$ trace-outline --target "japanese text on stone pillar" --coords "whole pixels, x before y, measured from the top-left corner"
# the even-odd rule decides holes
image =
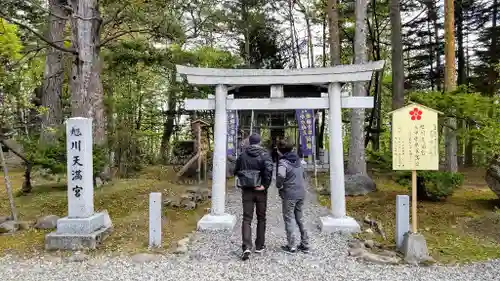
[[[71,184],[73,185],[72,190],[74,193],[75,197],[79,198],[83,189],[83,176],[84,170],[81,158],[82,148],[82,136],[81,129],[75,126],[71,128],[70,134],[71,140],[71,144],[70,148],[72,151],[71,177]]]

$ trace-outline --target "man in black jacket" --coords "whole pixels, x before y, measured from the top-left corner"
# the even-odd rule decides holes
[[[255,205],[257,220],[257,233],[255,243],[255,252],[260,253],[264,250],[265,246],[266,211],[267,207],[267,191],[272,181],[273,165],[272,160],[267,150],[260,146],[260,136],[257,134],[252,134],[249,138],[249,145],[237,159],[234,173],[237,177],[237,186],[242,189],[243,218],[242,225],[242,260],[248,260],[251,253],[252,245],[252,234],[251,225]]]

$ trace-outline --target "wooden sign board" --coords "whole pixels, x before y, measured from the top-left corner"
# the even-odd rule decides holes
[[[440,112],[416,103],[412,103],[408,105],[391,112],[392,116],[392,163],[393,170],[439,170],[439,149],[438,126],[438,115]]]

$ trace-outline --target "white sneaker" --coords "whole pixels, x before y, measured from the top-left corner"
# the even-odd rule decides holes
[[[241,257],[242,260],[245,261],[249,259],[251,252],[251,251],[247,249],[247,250],[244,251]]]
[[[265,251],[265,247],[260,248],[262,249],[255,249],[255,251],[253,252],[260,254],[264,252]]]

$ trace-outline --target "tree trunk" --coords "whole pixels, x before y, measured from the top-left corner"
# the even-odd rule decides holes
[[[299,7],[304,16],[304,17],[306,24],[307,39],[308,61],[309,66],[307,66],[311,68],[315,67],[315,58],[314,53],[313,36],[311,23],[311,19],[309,10],[303,3],[299,1],[295,1],[295,2]]]
[[[101,67],[99,43],[101,20],[97,0],[71,0],[71,7],[74,12],[71,20],[72,26],[72,43],[78,52],[73,59],[72,73],[70,86],[71,90],[71,111],[73,117],[82,117],[93,118],[93,141],[95,145],[102,146],[106,145],[106,118],[103,94],[103,88],[100,77]]]
[[[457,83],[459,86],[463,85],[467,86],[466,67],[465,63],[464,40],[464,26],[463,5],[462,0],[455,0],[455,7],[456,5],[455,13],[456,21],[457,43],[457,54],[458,68]],[[466,138],[464,137],[457,137],[457,151],[459,150],[457,157],[457,163],[460,167],[464,165]],[[467,131],[468,126],[465,121],[459,121],[460,130]]]
[[[295,34],[294,29],[295,31],[294,24],[293,5],[293,1],[295,0],[289,0],[288,3],[288,12],[290,28],[291,40],[291,47],[293,63],[293,67],[296,68],[297,68],[298,65],[297,60],[297,56],[295,47],[296,45],[295,40],[296,42]]]
[[[324,149],[324,143],[326,116],[326,112],[325,108],[320,110],[321,114],[321,123],[318,136],[317,138],[317,142],[318,152],[319,150],[320,149]],[[323,55],[322,66],[326,68],[327,62],[327,57],[326,53],[327,43],[327,16],[325,15],[323,19],[322,26],[323,35],[322,50],[322,57]]]
[[[467,167],[472,167],[474,164],[473,158],[474,142],[474,138],[470,135],[466,138],[466,142],[464,156],[464,166]],[[467,125],[467,129],[469,132],[474,129],[474,124],[468,120]]]
[[[306,23],[308,38],[308,44],[310,59],[310,66],[308,67],[314,68],[315,66],[315,57],[314,53],[313,36],[311,24],[310,20],[307,9],[304,13]]]
[[[249,31],[250,26],[247,24],[249,19],[249,15],[248,11],[247,2],[243,1],[240,3],[242,4],[241,11],[241,24],[243,25],[244,35],[244,54],[243,58],[245,63],[248,68],[250,67],[250,29]]]
[[[24,162],[25,167],[24,180],[22,187],[22,192],[25,194],[29,193],[32,191],[31,178],[31,171],[33,166],[33,162],[26,156],[15,150],[15,149],[8,145],[8,143],[3,140],[0,140],[0,148],[2,146],[8,149],[6,151],[10,151],[17,156],[23,160]]]
[[[430,69],[429,72],[430,88],[433,92],[436,88],[435,78],[436,76],[436,71],[434,68],[434,51],[432,31],[431,25],[433,24],[432,17],[432,8],[431,10],[433,0],[429,0],[431,1],[426,1],[425,4],[427,8],[427,26],[428,38],[429,58],[430,66],[429,64]]]
[[[168,107],[166,119],[163,125],[163,131],[160,150],[162,163],[166,164],[168,160],[169,155],[168,155],[170,143],[170,139],[174,131],[174,123],[176,115],[175,111],[177,106],[175,85],[176,81],[176,71],[171,69],[170,83],[168,93]]]
[[[497,47],[497,24],[498,4],[498,0],[493,0],[492,4],[491,9],[492,20],[490,29],[491,31],[491,43],[489,49],[490,56],[489,60],[490,60],[488,73],[489,89],[489,94],[493,95],[497,94],[498,84],[498,77],[499,79],[498,69],[499,57]],[[492,114],[489,115],[492,116]]]
[[[463,7],[462,0],[456,0],[456,16],[457,20],[456,21],[457,43],[457,52],[458,70],[457,85],[467,85],[466,66],[465,61],[464,38],[464,31],[463,33],[464,24]]]
[[[303,67],[301,56],[301,51],[298,38],[299,38],[295,25],[294,23],[293,25],[293,31],[295,39],[295,43],[296,53],[298,59],[299,67],[300,68],[302,69]]]
[[[41,119],[42,119],[40,115],[39,109],[42,105],[43,86],[38,86],[33,90],[33,94],[31,100],[31,106],[29,110],[28,111],[28,119],[31,125],[28,129],[28,133],[30,136],[35,135],[39,135],[42,126],[41,125]]]
[[[445,64],[446,62],[445,71],[445,91],[448,92],[454,91],[456,87],[455,68],[455,59],[454,16],[454,0],[445,0]],[[450,172],[458,172],[457,151],[456,118],[446,118],[445,129],[445,149],[446,169]]]
[[[51,143],[56,138],[55,131],[62,123],[62,115],[61,100],[63,88],[64,76],[64,65],[63,60],[64,56],[63,52],[53,47],[48,47],[47,51],[44,74],[42,99],[41,100],[44,111],[41,120],[41,139],[42,143]],[[49,22],[48,39],[55,44],[62,47],[64,46],[65,30],[68,14],[67,10],[62,5],[66,5],[66,1],[58,0],[49,0]]]
[[[391,32],[391,56],[392,78],[392,109],[394,110],[400,108],[404,106],[404,72],[403,59],[402,36],[402,30],[400,10],[400,0],[390,0],[390,10]]]
[[[377,73],[374,82],[374,106],[371,110],[368,123],[367,129],[365,133],[365,149],[371,140],[372,143],[372,148],[374,151],[378,151],[380,142],[381,102],[381,77],[383,77],[383,73]],[[375,61],[381,60],[381,35],[378,18],[376,13],[372,13],[372,21],[374,26],[372,27],[369,20],[367,20],[367,29],[369,33],[372,55]],[[368,97],[370,94],[370,90],[372,85],[372,81],[370,81],[366,91]],[[372,10],[376,10],[376,1],[371,0]]]
[[[435,82],[437,90],[437,91],[441,91],[442,87],[442,82],[441,77],[442,69],[440,53],[440,47],[439,30],[438,19],[437,15],[438,11],[436,4],[434,0],[430,0],[430,9],[429,14],[430,12],[433,23],[434,30],[435,46],[436,65],[435,76]]]
[[[348,166],[347,170],[349,174],[367,174],[364,145],[364,133],[365,109],[352,109],[351,114],[351,137],[349,153]],[[367,60],[366,33],[367,27],[366,21],[368,4],[367,0],[356,0],[355,10],[356,24],[355,22],[354,55],[355,55],[354,62],[356,64],[365,63]],[[353,96],[366,96],[366,82],[354,82]]]
[[[330,60],[330,66],[340,65],[341,61],[340,60],[340,51],[341,49],[340,42],[339,21],[338,4],[337,0],[328,0],[327,7],[327,12],[329,20],[328,22],[329,30]]]
[[[11,211],[11,218],[12,220],[17,221],[17,213],[13,194],[11,182],[10,182],[8,174],[8,170],[7,166],[3,152],[2,146],[0,143],[0,163],[3,168],[5,186],[6,188],[6,192],[9,200]]]

